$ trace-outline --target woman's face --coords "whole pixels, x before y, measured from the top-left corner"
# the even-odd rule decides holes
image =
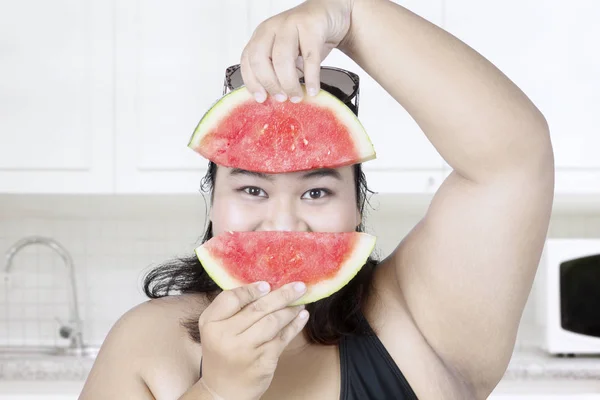
[[[219,166],[215,178],[213,203],[210,214],[214,236],[227,231],[266,231],[270,230],[289,231],[338,232],[354,231],[361,221],[356,202],[355,183],[353,167],[349,166],[335,169],[325,169],[278,174],[262,174]]]

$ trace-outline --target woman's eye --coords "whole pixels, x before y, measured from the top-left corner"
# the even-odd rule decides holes
[[[242,188],[243,191],[248,194],[252,196],[262,197],[266,197],[266,193],[261,189],[257,187],[253,187],[249,186],[251,187],[246,187]]]
[[[312,189],[306,192],[305,192],[302,198],[307,198],[315,200],[324,197],[330,193],[328,190],[324,189]]]

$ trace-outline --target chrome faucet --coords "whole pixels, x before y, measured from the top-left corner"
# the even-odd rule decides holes
[[[82,335],[82,323],[79,312],[74,265],[71,257],[68,251],[59,243],[53,239],[40,236],[32,236],[21,239],[9,248],[6,254],[6,260],[5,271],[7,275],[10,272],[15,255],[21,250],[29,245],[40,244],[49,247],[59,254],[63,261],[69,275],[70,289],[70,316],[68,324],[61,326],[59,332],[61,337],[70,339],[70,343],[69,350],[79,353],[83,353],[84,345]]]

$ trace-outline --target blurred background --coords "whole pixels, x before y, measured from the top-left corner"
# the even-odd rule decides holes
[[[0,252],[7,254],[0,266],[0,399],[76,399],[101,344],[112,325],[126,310],[146,300],[141,287],[144,273],[157,264],[177,256],[192,254],[204,232],[207,204],[199,188],[208,162],[186,146],[202,114],[221,96],[225,67],[239,62],[240,53],[256,26],[267,17],[301,3],[297,0],[173,0],[99,0],[15,1],[0,0]],[[459,0],[395,1],[457,36],[494,63],[520,87],[543,112],[550,125],[556,160],[555,205],[548,237],[570,250],[544,258],[523,317],[513,360],[493,398],[528,399],[600,399],[600,333],[593,327],[586,330],[581,347],[561,338],[562,351],[547,344],[550,333],[566,327],[549,326],[548,315],[559,315],[560,292],[544,274],[562,262],[600,254],[600,1],[516,0],[493,1]],[[366,217],[367,231],[378,236],[377,255],[384,258],[423,216],[432,196],[451,170],[403,108],[347,57],[336,50],[322,63],[355,71],[361,76],[360,117],[375,146],[378,158],[363,165],[374,195]],[[587,281],[595,281],[600,294],[600,259],[585,265]],[[589,313],[579,319],[590,326],[600,321],[600,308],[594,320]],[[579,300],[598,308],[598,295]],[[86,351],[68,350],[83,342]]]

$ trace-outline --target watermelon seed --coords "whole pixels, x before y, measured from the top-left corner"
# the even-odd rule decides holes
[[[293,152],[295,150],[295,146],[296,145],[292,144],[291,149]]]
[[[308,143],[309,142],[305,139],[303,139],[304,144],[307,145]]]

